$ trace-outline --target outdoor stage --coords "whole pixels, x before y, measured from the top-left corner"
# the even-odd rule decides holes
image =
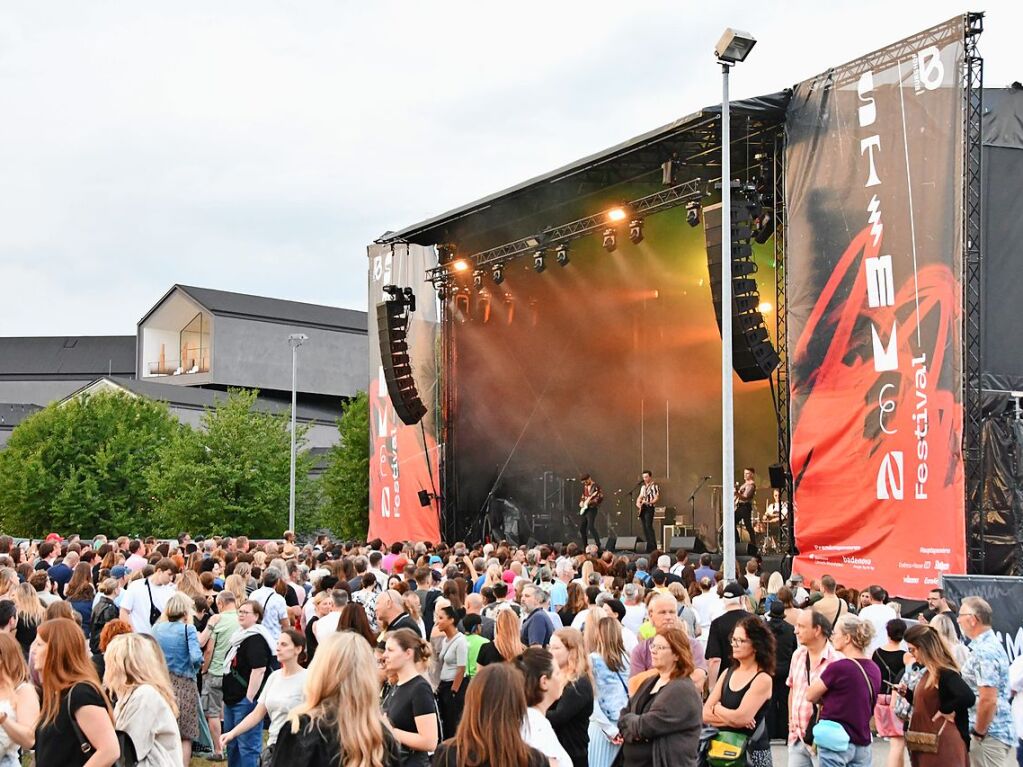
[[[369,248],[371,305],[383,300],[385,284],[411,289],[419,301],[409,318],[407,359],[402,332],[386,326],[372,357],[371,535],[386,539],[482,537],[496,530],[523,542],[578,539],[579,475],[591,473],[606,493],[598,524],[602,536],[640,534],[631,493],[643,468],[654,472],[668,519],[716,544],[720,495],[742,476],[720,479],[720,337],[711,290],[717,263],[708,264],[703,215],[720,197],[720,108],[708,107],[662,128],[479,201],[384,237]],[[951,20],[799,84],[792,90],[731,105],[733,204],[750,199],[771,215],[775,235],[735,263],[755,263],[756,292],[733,306],[737,328],[764,317],[766,341],[782,359],[767,381],[735,381],[735,466],[754,466],[759,476],[758,511],[769,502],[768,466],[788,467],[781,498],[795,509],[796,570],[814,577],[828,571],[852,587],[881,581],[899,596],[918,597],[949,572],[981,569],[994,543],[981,510],[992,464],[982,461],[982,194],[998,198],[999,220],[1020,220],[1020,196],[1005,186],[985,190],[981,185],[982,107],[979,14]],[[421,424],[404,427],[395,414],[417,411],[413,380],[427,412]],[[1004,257],[995,284],[1019,268]],[[749,360],[751,350],[740,334],[732,349]],[[626,211],[619,222],[607,218],[615,207]],[[1003,454],[1019,441],[1001,438]]]

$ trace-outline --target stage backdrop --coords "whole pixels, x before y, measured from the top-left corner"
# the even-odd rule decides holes
[[[958,18],[797,85],[787,114],[787,258],[791,367],[792,469],[795,481],[796,539],[800,553],[794,569],[812,577],[831,572],[841,583],[860,588],[878,582],[897,595],[920,599],[945,574],[965,571],[965,539],[961,405],[962,99],[963,19]]]
[[[369,402],[370,408],[370,484],[369,539],[380,538],[387,542],[410,540],[438,541],[440,537],[438,502],[433,496],[439,494],[438,447],[436,436],[436,401],[438,389],[436,356],[438,324],[435,290],[424,278],[427,269],[436,264],[435,249],[412,245],[371,245],[369,249],[369,298],[368,327],[370,362]],[[383,286],[389,284],[412,288],[417,298],[417,311],[411,315],[408,338],[414,376],[419,392],[428,412],[421,424],[406,426],[399,420],[390,401],[382,369],[375,304],[384,300]],[[420,504],[418,494],[422,489],[431,494],[431,504],[425,507]]]

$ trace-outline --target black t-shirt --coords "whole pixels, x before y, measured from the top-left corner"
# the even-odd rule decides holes
[[[482,645],[477,655],[477,666],[482,667],[494,663],[504,662],[505,658],[498,651],[494,642],[489,642]]]
[[[294,607],[299,606],[298,596],[294,588],[288,585],[284,596],[287,607]]]
[[[872,658],[880,669],[882,681],[881,694],[890,696],[893,687],[898,685],[905,669],[904,652],[900,649],[894,651],[878,648]]]
[[[559,741],[571,758],[574,767],[586,767],[589,741],[588,729],[590,717],[593,711],[594,701],[593,689],[589,678],[584,675],[572,683],[565,686],[562,696],[547,712],[547,718],[551,723]]]
[[[225,670],[223,685],[223,697],[226,704],[234,705],[242,701],[246,694],[248,681],[253,670],[257,668],[267,668],[259,688],[256,692],[257,698],[270,673],[268,667],[272,658],[267,642],[259,635],[253,635],[243,640],[229,668]],[[244,680],[244,684],[236,678],[236,674]]]
[[[318,641],[313,628],[315,624],[319,619],[319,616],[313,615],[307,623],[305,629],[306,645],[307,667],[312,661],[318,646]]]
[[[393,726],[398,730],[417,733],[415,717],[437,714],[436,704],[432,688],[429,682],[421,676],[417,676],[405,683],[393,686],[383,702],[383,711]],[[429,765],[429,757],[427,753],[404,748],[402,765]],[[438,732],[440,732],[440,724],[438,720]]]
[[[459,764],[457,748],[452,741],[446,741],[440,745],[434,755],[432,763],[434,767],[455,767]],[[541,752],[533,747],[528,747],[529,754],[528,767],[548,767],[550,760]],[[479,767],[494,767],[489,761],[480,762]]]
[[[271,763],[272,767],[331,767],[348,763],[342,758],[337,726],[332,722],[313,722],[307,714],[299,716],[299,731],[295,733],[290,723],[286,723],[279,733],[273,753]],[[401,767],[400,746],[388,729],[384,726],[384,767]]]
[[[736,625],[751,614],[743,610],[739,609],[727,611],[712,621],[709,628],[707,645],[705,653],[706,659],[721,658],[721,668],[725,669],[731,664],[732,658],[730,639]]]
[[[70,717],[84,706],[96,706],[106,710],[106,702],[102,694],[94,687],[86,683],[77,683],[70,691],[70,703],[67,692],[61,696],[59,709],[56,718],[48,725],[39,724],[36,728],[35,746],[36,750],[35,764],[39,767],[67,767],[71,765],[84,765],[90,757],[82,753],[79,741],[75,733]]]

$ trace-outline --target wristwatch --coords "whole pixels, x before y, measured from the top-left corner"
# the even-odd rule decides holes
[[[983,740],[986,736],[987,732],[983,733],[978,732],[974,727],[970,732],[971,736],[975,737],[980,740]]]

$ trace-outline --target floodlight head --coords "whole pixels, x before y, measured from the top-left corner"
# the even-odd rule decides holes
[[[484,271],[480,270],[475,270],[473,276],[473,285],[476,290],[479,291],[483,288]]]
[[[543,250],[536,250],[533,256],[534,263],[533,268],[535,272],[542,273],[546,269],[545,258],[545,254]]]
[[[569,246],[565,244],[561,244],[555,250],[556,258],[557,262],[562,268],[569,264]]]
[[[643,230],[643,220],[639,218],[631,220],[629,227],[629,238],[633,244],[638,244],[644,239]]]
[[[749,33],[731,28],[727,28],[713,50],[719,61],[730,64],[740,63],[744,61],[756,43],[756,39]]]
[[[295,347],[301,346],[305,341],[309,340],[309,336],[305,334],[300,333],[296,334],[289,334],[288,339],[289,344]]]
[[[504,277],[503,265],[499,264],[495,264],[492,268],[492,278],[495,283],[499,285],[503,283]]]
[[[603,235],[603,246],[608,253],[614,252],[617,246],[616,233],[614,228],[609,227],[604,230]]]

